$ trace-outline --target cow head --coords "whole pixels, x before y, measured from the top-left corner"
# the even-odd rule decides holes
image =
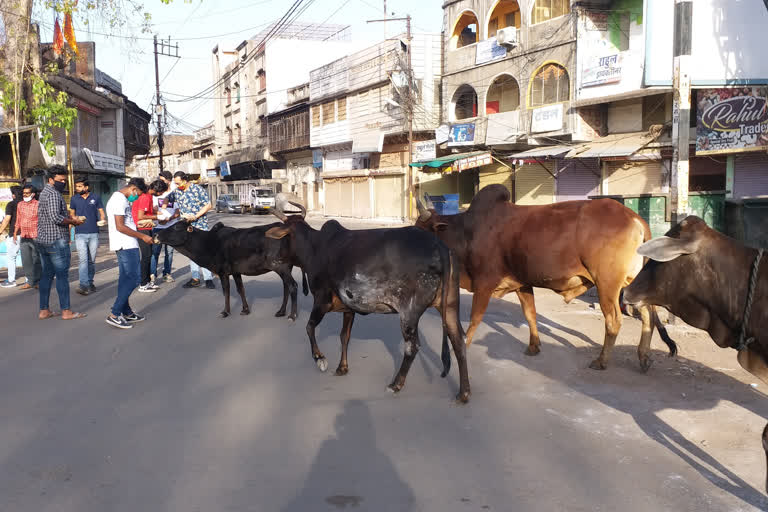
[[[279,226],[269,229],[265,234],[266,237],[274,239],[281,239],[291,234],[300,226],[308,226],[305,221],[307,211],[299,198],[292,194],[285,193],[281,193],[276,196],[275,207],[271,212],[283,222],[283,226]],[[299,209],[299,214],[290,215],[286,212],[286,208],[292,206]],[[295,253],[293,246],[293,236],[292,239],[292,251]]]
[[[711,230],[701,218],[690,216],[674,227],[664,236],[650,240],[639,247],[637,253],[650,259],[630,285],[624,289],[624,301],[629,304],[661,305],[670,308],[680,296],[685,283],[686,276],[692,276],[696,266],[697,252],[701,249]]]

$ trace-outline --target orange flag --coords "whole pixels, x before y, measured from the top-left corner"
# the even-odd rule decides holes
[[[58,56],[60,55],[64,44],[64,40],[58,18],[56,18],[54,27],[53,42],[53,50],[55,55]]]
[[[64,35],[69,45],[77,56],[78,54],[78,50],[74,32],[71,13],[65,13],[64,30]]]

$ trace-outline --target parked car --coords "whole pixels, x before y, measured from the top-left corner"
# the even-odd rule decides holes
[[[244,213],[244,208],[239,199],[231,195],[227,194],[223,194],[218,196],[215,207],[217,213],[221,212],[228,213]]]
[[[250,192],[251,212],[254,213],[266,212],[275,207],[275,192],[270,188],[252,188]]]

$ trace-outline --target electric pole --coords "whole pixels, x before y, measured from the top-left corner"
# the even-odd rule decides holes
[[[689,161],[689,142],[691,103],[691,85],[690,70],[692,39],[692,0],[675,0],[674,27],[673,80],[673,108],[672,131],[673,155],[670,182],[671,221],[673,226],[681,221],[688,215]]]
[[[168,41],[160,40],[160,51],[158,51],[158,40],[156,34],[154,37],[154,54],[156,82],[156,97],[157,101],[155,111],[157,119],[157,140],[159,151],[159,169],[161,173],[164,169],[163,150],[164,146],[163,125],[164,110],[161,100],[158,59],[158,55],[179,58],[178,51],[178,43],[172,46],[169,35]],[[170,53],[175,49],[175,54]]]
[[[407,68],[406,72],[408,95],[408,105],[404,110],[408,116],[408,147],[407,170],[408,196],[408,218],[412,219],[413,199],[413,182],[412,169],[410,165],[412,158],[413,126],[414,111],[413,84],[412,59],[412,47],[411,16],[406,14],[406,17],[392,18],[387,18],[379,20],[368,20],[367,23],[381,22],[385,23],[389,21],[406,21],[407,57]]]

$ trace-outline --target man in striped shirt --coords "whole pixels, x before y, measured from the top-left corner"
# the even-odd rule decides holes
[[[39,253],[36,242],[38,221],[38,202],[35,196],[37,191],[33,185],[28,184],[23,187],[23,201],[17,205],[17,218],[14,233],[14,237],[19,239],[19,243],[26,282],[20,289],[38,288],[42,270]]]
[[[79,218],[70,218],[62,193],[66,188],[67,171],[61,168],[49,172],[48,183],[40,194],[38,209],[38,229],[36,241],[39,247],[42,265],[42,274],[39,286],[39,319],[46,319],[58,315],[50,310],[49,305],[51,288],[55,277],[62,319],[68,320],[84,318],[86,314],[73,312],[70,308],[70,295],[68,275],[71,257],[69,242],[69,225],[77,226],[83,223]]]

